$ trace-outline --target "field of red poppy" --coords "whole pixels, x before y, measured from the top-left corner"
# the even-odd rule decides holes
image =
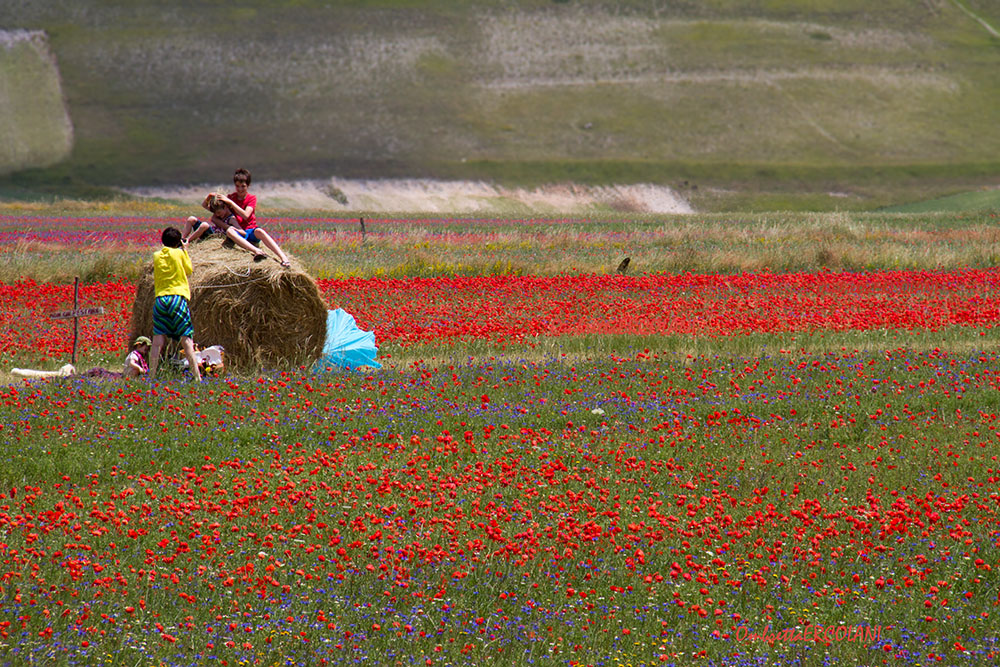
[[[983,664],[997,657],[1000,488],[996,269],[903,270],[881,267],[862,272],[503,275],[321,278],[321,293],[377,334],[383,371],[322,374],[291,367],[191,384],[170,375],[150,384],[73,379],[28,382],[6,375],[0,390],[0,435],[8,461],[0,469],[0,648],[11,664],[399,664],[734,665]],[[69,325],[45,317],[73,300],[71,285],[19,279],[0,284],[0,364],[55,368],[70,355]],[[106,315],[81,320],[80,357],[96,364],[119,358],[134,288],[127,277],[83,283],[80,305],[105,307]]]

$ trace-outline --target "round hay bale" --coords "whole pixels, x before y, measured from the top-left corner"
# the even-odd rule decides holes
[[[282,268],[274,257],[255,263],[251,254],[214,236],[206,240],[190,244],[188,248],[194,270],[189,279],[192,297],[190,302],[196,342],[200,346],[222,345],[225,351],[225,362],[228,369],[246,369],[295,364],[310,364],[321,356],[326,334],[327,308],[314,281],[290,254],[291,268]],[[152,317],[154,294],[152,261],[137,286],[130,324],[130,341],[141,335],[152,336]]]

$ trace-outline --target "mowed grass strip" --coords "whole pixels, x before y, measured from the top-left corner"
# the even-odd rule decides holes
[[[519,219],[395,217],[367,217],[363,235],[358,219],[318,216],[268,217],[268,227],[285,249],[293,253],[315,278],[436,276],[441,275],[548,275],[614,272],[624,257],[630,257],[630,273],[701,273],[857,271],[894,269],[949,270],[995,266],[1000,250],[994,209],[937,213],[786,213],[659,216],[604,214],[588,219]],[[54,205],[9,206],[11,214],[0,218],[0,279],[9,284],[26,278],[41,282],[104,281],[115,275],[135,281],[156,246],[162,227],[180,224],[191,208],[147,202],[136,208],[140,216],[128,216],[130,201],[100,207],[89,206],[84,216],[76,206]]]

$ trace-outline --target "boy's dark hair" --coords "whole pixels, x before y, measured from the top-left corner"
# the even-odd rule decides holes
[[[164,229],[161,235],[161,240],[164,246],[172,248],[180,248],[182,245],[181,238],[182,240],[182,235],[179,229],[171,226]]]
[[[239,180],[245,180],[247,185],[249,186],[251,182],[251,175],[250,171],[244,168],[238,168],[234,173],[234,181]]]

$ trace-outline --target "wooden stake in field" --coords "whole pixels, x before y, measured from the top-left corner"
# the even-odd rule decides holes
[[[103,307],[79,308],[79,277],[74,278],[74,298],[72,310],[60,311],[49,313],[49,317],[53,319],[73,319],[73,342],[71,363],[75,366],[78,341],[78,326],[80,317],[95,315],[103,315],[105,311]]]

